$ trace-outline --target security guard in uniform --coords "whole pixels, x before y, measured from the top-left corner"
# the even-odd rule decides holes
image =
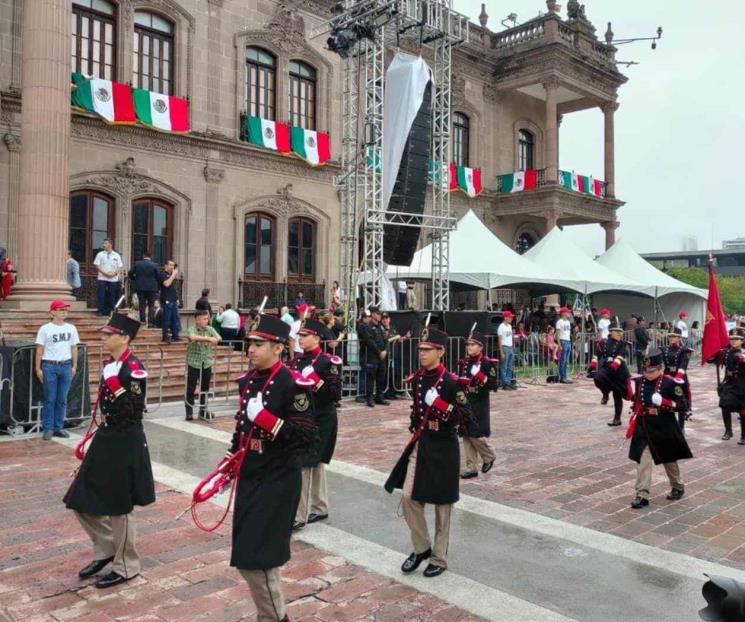
[[[366,350],[366,403],[368,407],[372,407],[376,404],[388,406],[390,402],[385,399],[384,394],[386,389],[388,345],[382,323],[382,313],[378,307],[370,307],[371,321],[367,326],[367,330],[359,337],[365,340]]]
[[[312,402],[309,390],[314,382],[295,375],[281,363],[280,357],[289,336],[290,326],[278,318],[261,314],[257,326],[251,329],[246,338],[249,342],[248,355],[253,369],[238,380],[241,397],[236,426],[229,456],[242,448],[246,450],[237,484],[233,520],[231,566],[237,567],[249,586],[256,608],[259,622],[275,622],[287,620],[284,600],[280,588],[280,567],[290,559],[290,536],[301,493],[301,455],[316,442],[317,434],[312,412]]]
[[[722,413],[725,430],[722,440],[728,440],[732,438],[732,412],[738,413],[740,418],[741,434],[741,440],[737,443],[745,446],[745,350],[743,346],[745,338],[745,328],[735,328],[730,331],[729,338],[729,347],[723,349],[707,362],[724,366],[724,379],[718,387],[719,403]]]
[[[442,362],[448,342],[448,334],[433,328],[425,330],[419,342],[420,369],[411,377],[413,400],[410,431],[414,433],[385,484],[385,489],[390,493],[396,488],[402,489],[402,505],[404,517],[409,528],[414,551],[404,562],[401,569],[405,574],[415,571],[426,558],[431,560],[424,572],[424,577],[436,577],[446,570],[452,505],[459,500],[460,455],[457,429],[462,425],[472,425],[470,408],[465,393],[454,375],[449,373]],[[424,510],[427,503],[435,505],[435,526],[434,545],[430,540]]]
[[[98,403],[103,420],[95,433],[78,472],[64,499],[67,508],[73,510],[84,529],[93,542],[94,560],[79,572],[80,579],[90,578],[113,561],[112,570],[96,582],[97,589],[111,587],[132,579],[140,573],[140,560],[136,550],[136,536],[135,521],[131,514],[135,505],[145,506],[155,501],[154,485],[150,458],[142,423],[144,411],[147,373],[139,360],[129,349],[139,330],[140,322],[114,312],[106,326],[101,329],[104,349],[112,356],[102,369]]]
[[[606,425],[613,426],[620,426],[623,406],[623,399],[626,393],[628,380],[631,376],[627,366],[630,351],[628,342],[623,340],[623,330],[617,320],[609,327],[609,338],[603,342],[597,354],[593,356],[590,366],[590,370],[595,370],[594,381],[597,388],[601,390],[604,399],[612,392],[614,403],[614,418]]]
[[[320,442],[302,457],[302,492],[293,530],[301,529],[306,524],[328,519],[328,498],[325,465],[330,463],[336,443],[338,423],[336,405],[341,399],[342,388],[341,381],[341,358],[321,351],[321,338],[326,327],[323,323],[314,319],[304,321],[299,330],[299,343],[304,352],[292,359],[292,369],[305,379],[312,381],[311,395],[315,422],[318,428]]]
[[[687,369],[690,359],[692,353],[692,349],[682,343],[682,331],[678,328],[674,328],[668,335],[668,344],[663,350],[664,374],[673,378],[676,383],[681,385],[686,396],[687,411],[679,411],[678,416],[680,427],[684,428],[686,420],[690,418],[691,414],[692,398],[690,384],[687,375]]]

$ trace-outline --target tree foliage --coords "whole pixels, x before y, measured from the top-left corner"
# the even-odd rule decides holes
[[[715,274],[715,278],[718,286],[723,308],[725,313],[741,315],[745,314],[745,276],[726,276]],[[706,269],[693,267],[671,267],[665,271],[672,277],[696,287],[708,289],[708,273]]]

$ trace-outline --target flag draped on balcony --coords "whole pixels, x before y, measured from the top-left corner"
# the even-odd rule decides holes
[[[500,192],[505,193],[511,193],[525,191],[537,188],[537,171],[533,169],[528,170],[519,171],[501,176],[501,187]]]
[[[154,129],[166,132],[179,133],[189,132],[190,128],[189,121],[189,105],[188,100],[137,88],[132,89],[135,109],[138,121],[144,125]]]
[[[136,124],[136,118],[131,87],[125,84],[97,78],[88,78],[76,72],[72,77],[72,82],[76,87],[72,92],[71,99],[72,105],[80,109],[98,114],[102,118],[109,123],[116,124]]]
[[[292,151],[299,157],[305,160],[313,166],[319,166],[324,164],[330,159],[330,151],[329,138],[328,134],[293,126],[291,129],[291,141]]]
[[[480,169],[461,166],[456,166],[453,162],[450,165],[450,190],[461,190],[471,198],[474,198],[482,193],[481,174]]]
[[[246,135],[250,143],[276,151],[283,154],[289,154],[291,150],[290,137],[290,128],[287,124],[251,116],[247,116],[245,121],[246,125]]]
[[[583,193],[598,197],[603,197],[603,182],[594,178],[577,174],[573,172],[559,170],[559,184],[569,190]]]

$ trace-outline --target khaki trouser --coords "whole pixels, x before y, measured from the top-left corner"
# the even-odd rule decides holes
[[[284,599],[280,589],[280,567],[255,570],[238,570],[249,586],[257,612],[257,622],[278,622],[284,619],[286,614]]]
[[[496,455],[487,438],[483,437],[479,438],[474,438],[463,436],[463,442],[467,472],[477,472],[482,464],[494,461],[496,459]]]
[[[420,554],[432,547],[432,555],[429,562],[434,565],[447,568],[447,555],[449,544],[449,538],[452,504],[444,504],[434,505],[435,511],[435,526],[434,545],[431,544],[425,513],[425,504],[411,499],[415,473],[418,444],[412,452],[404,484],[401,504],[405,520],[410,530],[412,543],[415,553]]]
[[[304,467],[302,470],[302,481],[301,496],[295,520],[302,523],[306,523],[309,513],[313,513],[323,515],[328,513],[328,499],[325,463],[320,463],[315,467]]]
[[[140,561],[136,548],[136,530],[135,521],[131,514],[118,515],[114,516],[93,515],[75,512],[76,516],[93,543],[94,555],[94,560],[101,560],[114,557],[112,570],[125,578],[131,578],[140,573]]]
[[[654,462],[648,445],[643,451],[640,461],[637,468],[636,493],[640,498],[649,499]],[[677,462],[663,463],[671,487],[680,490],[684,490],[684,484],[680,476],[680,470]]]

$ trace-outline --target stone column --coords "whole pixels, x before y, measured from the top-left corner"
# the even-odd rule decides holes
[[[231,282],[230,273],[223,270],[218,271],[218,267],[224,265],[222,261],[224,253],[227,249],[220,242],[218,238],[219,230],[218,221],[220,202],[220,184],[224,178],[225,170],[206,165],[203,171],[206,183],[205,202],[205,214],[204,225],[205,229],[204,246],[204,281],[203,286],[211,289],[211,300],[224,302],[231,299]]]
[[[17,217],[17,255],[18,282],[6,306],[14,308],[48,309],[49,300],[55,297],[73,301],[66,279],[66,252],[68,236],[69,202],[68,158],[70,126],[70,41],[71,3],[67,0],[37,0],[24,3],[23,20],[22,99],[19,207]]]
[[[615,231],[621,224],[617,221],[606,222],[600,223],[602,228],[605,230],[605,250],[608,250],[615,242]]]
[[[8,149],[9,153],[8,183],[7,190],[7,219],[6,223],[7,229],[7,248],[8,256],[15,261],[17,248],[16,243],[16,220],[18,212],[18,202],[20,171],[20,152],[21,142],[19,137],[11,133],[7,133],[4,137],[4,141]]]
[[[604,115],[604,171],[606,186],[606,196],[609,198],[615,198],[615,179],[614,156],[614,113],[618,108],[619,104],[615,102],[608,102],[601,107]]]
[[[559,85],[557,79],[553,78],[548,78],[543,84],[546,92],[545,111],[545,124],[546,132],[545,136],[544,153],[545,181],[549,183],[558,183],[558,123],[556,93]]]

